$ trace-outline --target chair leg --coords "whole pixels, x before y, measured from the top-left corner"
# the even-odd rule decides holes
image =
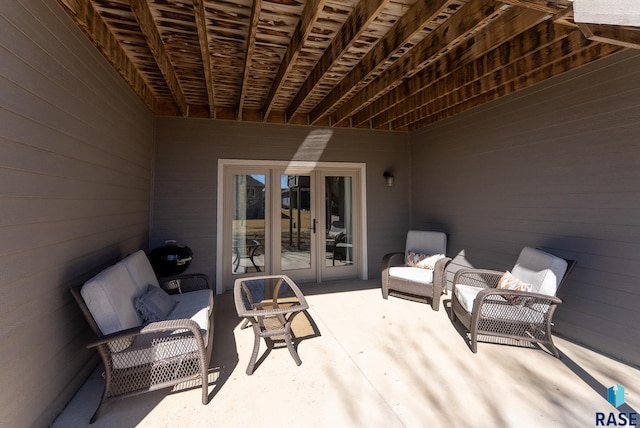
[[[552,340],[550,340],[547,344],[548,346],[555,358],[560,359],[561,359],[560,353],[559,352]]]
[[[557,305],[553,305],[549,310],[548,318],[546,324],[546,336],[548,339],[548,344],[549,348],[555,357],[555,358],[560,359],[560,354],[558,350],[553,342],[553,338],[551,330],[552,324],[553,324],[552,319]]]
[[[435,293],[432,299],[432,309],[435,311],[439,311],[440,303],[440,295],[438,292],[436,295]]]
[[[203,367],[202,370],[202,401],[203,405],[204,405],[208,404],[209,400],[208,393],[208,367]]]
[[[208,391],[207,384],[208,386],[207,377],[205,376],[202,381],[203,382],[202,393],[202,401],[203,405],[209,404],[208,403]]]
[[[551,327],[552,323],[550,318],[546,324],[546,336],[549,340],[545,343],[548,347],[554,356],[555,358],[560,359],[560,354],[558,350],[553,342],[553,337],[551,333]]]
[[[473,353],[477,353],[477,330],[473,329],[470,332],[470,346],[471,350]]]
[[[102,412],[105,401],[106,390],[104,390],[100,402],[93,415],[91,418],[89,423],[92,424],[95,422]]]

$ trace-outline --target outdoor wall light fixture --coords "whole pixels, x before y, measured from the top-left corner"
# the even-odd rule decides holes
[[[394,184],[394,176],[392,172],[390,171],[386,171],[383,173],[383,177],[385,178],[387,185],[387,186],[392,187]]]

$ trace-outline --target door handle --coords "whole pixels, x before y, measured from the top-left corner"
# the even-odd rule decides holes
[[[318,220],[314,219],[312,221],[312,231],[314,235],[316,232],[316,227],[317,221]]]

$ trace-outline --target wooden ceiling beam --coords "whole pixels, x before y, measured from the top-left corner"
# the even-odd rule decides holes
[[[249,26],[249,30],[247,40],[247,44],[245,52],[241,87],[240,90],[240,97],[238,107],[238,120],[242,120],[243,116],[243,112],[249,77],[249,72],[253,55],[255,48],[255,44],[258,25],[262,4],[262,0],[254,0],[253,2]]]
[[[203,67],[209,106],[209,117],[212,118],[215,113],[215,96],[213,82],[213,77],[208,35],[206,13],[204,5],[204,0],[193,0],[193,5],[202,59]]]
[[[354,96],[338,108],[333,116],[333,122],[337,124],[347,119],[356,112],[365,107],[374,99],[383,95],[397,85],[404,79],[409,78],[445,52],[449,50],[466,38],[475,29],[484,25],[490,21],[495,20],[499,13],[503,13],[509,6],[504,9],[498,8],[498,3],[492,0],[480,0],[469,3],[444,22],[412,48],[409,52],[400,58],[379,76],[364,87]]]
[[[387,33],[375,45],[338,85],[333,88],[330,92],[310,113],[309,120],[311,124],[315,124],[332,108],[352,91],[358,83],[369,76],[381,64],[390,58],[430,21],[446,6],[448,0],[435,0],[430,2],[420,1],[415,2]]]
[[[480,58],[484,58],[489,51],[498,56],[500,60],[506,61],[512,57],[516,57],[520,51],[537,49],[555,37],[554,24],[549,21],[539,27],[535,27],[545,20],[546,14],[532,9],[511,8],[509,11],[494,21],[489,29],[477,34],[466,42],[457,46],[444,57],[434,62],[383,96],[355,114],[351,122],[357,125],[369,121],[372,128],[380,128],[395,118],[397,114],[403,113],[433,97],[431,88],[437,81],[445,79],[455,73],[460,73],[468,77],[470,70],[469,64]]]
[[[287,117],[290,119],[295,115],[299,108],[316,87],[324,76],[334,64],[353,44],[369,26],[375,19],[385,6],[389,0],[360,0],[330,44],[305,81],[303,85],[295,96],[287,110]]]
[[[104,57],[128,84],[143,102],[152,112],[157,113],[159,106],[155,93],[145,78],[131,61],[128,55],[95,8],[92,2],[72,0],[58,0],[58,2],[65,11],[92,42]]]
[[[552,19],[555,24],[567,26],[574,28],[578,28],[577,24],[573,20],[573,7],[572,5],[561,11],[555,14]]]
[[[544,48],[539,54],[532,55],[512,70],[493,74],[488,81],[478,83],[481,90],[474,90],[471,95],[468,87],[461,87],[457,91],[437,100],[431,105],[424,106],[418,111],[414,112],[414,120],[401,129],[408,131],[415,130],[493,100],[531,86],[575,68],[606,56],[621,49],[619,46],[597,43],[586,40],[581,36],[577,37],[575,32],[569,36],[572,41],[561,40],[555,43],[553,47]],[[529,67],[523,71],[522,67]],[[554,61],[551,57],[558,58]]]
[[[327,0],[306,0],[300,19],[293,33],[290,43],[287,48],[270,89],[263,107],[264,115],[264,120],[266,121],[273,107],[274,102],[278,93],[284,84],[289,73],[293,67],[298,56],[313,27],[324,7]]]
[[[587,39],[594,41],[611,44],[634,49],[640,49],[640,27],[628,27],[611,25],[578,23],[578,27]]]
[[[149,6],[149,2],[136,0],[130,0],[129,3],[139,25],[142,33],[147,41],[149,47],[173,97],[179,111],[182,116],[187,117],[189,113],[189,107],[185,96],[182,90],[174,68],[168,55]]]
[[[568,0],[500,0],[504,3],[512,5],[535,10],[546,13],[555,14],[564,10],[571,6],[571,2]]]
[[[461,94],[468,93],[473,97],[475,90],[479,91],[484,87],[490,86],[494,79],[513,79],[518,71],[522,72],[525,65],[535,68],[544,61],[552,62],[566,56],[569,49],[582,49],[583,45],[579,32],[568,28],[559,26],[547,21],[515,38],[499,47],[488,52],[483,56],[428,86],[397,106],[384,123],[391,122],[392,127],[401,128],[411,123],[414,112],[454,93]],[[377,126],[381,126],[383,121],[374,121]],[[396,117],[392,117],[393,112],[398,113]]]

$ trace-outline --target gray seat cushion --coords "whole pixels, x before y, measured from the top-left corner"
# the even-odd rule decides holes
[[[169,296],[176,301],[176,305],[167,317],[168,320],[185,319],[190,319],[196,322],[199,326],[202,332],[205,346],[208,346],[208,329],[214,327],[209,325],[210,316],[213,311],[214,305],[213,292],[210,290],[198,290],[187,293],[174,295]]]

